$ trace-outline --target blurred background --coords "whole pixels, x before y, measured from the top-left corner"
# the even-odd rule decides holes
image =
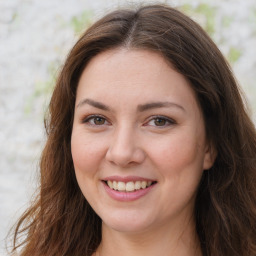
[[[87,26],[114,8],[133,5],[137,5],[141,3],[155,3],[155,1],[92,0],[0,0],[0,256],[6,256],[4,240],[9,229],[13,226],[21,212],[25,210],[36,188],[38,180],[38,163],[45,140],[45,135],[43,127],[43,119],[56,77],[70,49]],[[182,10],[200,24],[207,31],[229,61],[237,78],[247,97],[252,117],[256,122],[256,5],[255,0],[171,0],[169,1],[158,1],[158,3],[167,3]]]

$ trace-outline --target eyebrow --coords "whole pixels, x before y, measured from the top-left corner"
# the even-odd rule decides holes
[[[153,109],[157,108],[161,108],[174,107],[182,110],[185,111],[185,110],[181,105],[171,102],[152,102],[150,103],[149,103],[138,105],[137,110],[138,112],[142,112]],[[110,111],[110,107],[100,102],[90,99],[84,99],[77,104],[77,108],[87,104],[99,109],[107,111]]]
[[[180,105],[172,102],[153,102],[151,103],[144,104],[142,105],[138,105],[137,109],[138,109],[139,113],[140,112],[146,111],[151,109],[160,108],[173,107],[178,108],[184,111],[186,110]]]
[[[91,99],[85,99],[81,101],[77,104],[76,108],[77,106],[77,108],[87,104],[99,109],[109,111],[110,109],[109,107],[102,103],[97,101],[95,101]]]

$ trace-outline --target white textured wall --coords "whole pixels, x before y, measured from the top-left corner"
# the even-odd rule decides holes
[[[82,19],[84,11],[92,10],[92,19],[96,19],[112,7],[129,3],[137,3],[141,1],[67,0],[0,0],[0,256],[6,255],[3,242],[8,230],[14,223],[21,211],[25,209],[31,195],[36,186],[36,172],[41,149],[44,142],[43,115],[49,95],[48,90],[52,82],[52,75],[56,72],[56,68],[62,63],[68,51],[77,38],[75,31],[77,29],[74,18]],[[205,2],[214,10],[214,31],[211,35],[225,55],[233,59],[232,65],[239,81],[245,90],[252,108],[255,120],[256,104],[256,5],[254,0],[206,1],[182,1],[158,1],[167,2],[173,5],[189,3],[192,10],[187,11],[203,25],[207,24],[205,16],[195,11],[198,5]]]

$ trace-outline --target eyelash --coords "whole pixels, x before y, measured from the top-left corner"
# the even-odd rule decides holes
[[[87,123],[92,126],[100,126],[105,125],[105,122],[108,122],[106,118],[104,116],[98,115],[91,115],[82,120],[82,123]],[[95,124],[90,123],[91,120],[96,120],[94,119],[99,118],[103,120],[104,120],[104,124],[97,124],[93,123]]]
[[[152,117],[148,120],[144,126],[148,126],[151,121],[153,121],[153,122],[157,120],[158,119],[163,121],[166,123],[163,125],[151,125],[155,127],[164,128],[178,123],[174,120],[165,116],[154,116]]]
[[[153,116],[142,126],[152,126],[162,128],[164,128],[178,123],[174,120],[165,116]],[[82,123],[86,123],[92,126],[99,126],[106,125],[106,121],[109,125],[109,123],[105,117],[100,115],[91,115],[82,120]],[[156,121],[158,119],[165,122],[164,125],[150,125],[149,123],[152,121]],[[90,121],[96,120],[97,119],[95,118],[99,118],[103,120],[105,122],[101,124],[90,123]]]

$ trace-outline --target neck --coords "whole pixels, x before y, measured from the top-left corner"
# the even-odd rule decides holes
[[[170,225],[171,226],[164,225],[155,229],[146,230],[142,232],[121,232],[111,229],[103,224],[102,229],[102,241],[99,247],[95,256],[113,256],[121,253],[122,256],[135,256],[139,255],[156,256],[160,255],[177,256],[200,256],[202,255],[198,238],[196,234],[194,222],[193,224],[191,220],[187,225],[182,224],[183,228],[178,227]]]

